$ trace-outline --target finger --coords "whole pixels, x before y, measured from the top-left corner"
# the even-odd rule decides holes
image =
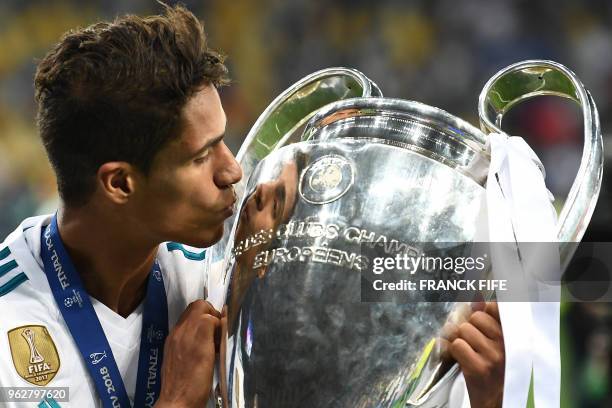
[[[222,329],[223,324],[221,321],[219,325],[215,330],[214,334],[215,352],[215,353],[219,353],[221,345],[222,338],[223,332],[223,327]]]
[[[450,360],[452,357],[450,352],[450,348],[451,342],[443,338],[438,338],[436,344],[438,352],[439,355],[442,360]]]
[[[440,337],[447,340],[451,342],[457,338],[458,334],[458,330],[459,326],[453,322],[449,321],[444,324],[444,325],[441,330]]]
[[[482,301],[475,301],[471,303],[471,308],[472,312],[480,311],[484,311],[486,307],[486,302]]]
[[[460,365],[464,375],[468,375],[480,372],[480,367],[484,366],[484,361],[482,357],[478,355],[464,339],[458,338],[450,344],[450,352],[452,356]]]
[[[203,313],[212,315],[218,318],[220,317],[220,312],[216,310],[212,304],[208,301],[203,299],[199,299],[191,303],[194,304],[194,312],[192,313],[202,314],[204,314]]]
[[[193,301],[195,302],[190,303],[180,316],[175,327],[178,326],[182,325],[194,311],[198,306],[198,301]]]
[[[203,299],[199,299],[189,304],[185,311],[179,320],[179,323],[181,323],[191,315],[194,314],[194,315],[209,314],[214,316],[220,318],[221,315],[219,311],[217,311],[211,303]]]
[[[222,358],[225,354],[226,343],[228,331],[228,326],[227,307],[225,304],[222,309],[220,323],[220,333],[219,352],[222,352]]]
[[[486,314],[487,313],[493,317],[499,322],[501,323],[499,309],[497,302],[493,301],[491,302],[487,302],[485,310]]]
[[[485,299],[482,293],[483,292],[477,291],[473,296],[472,303],[476,303],[485,302]]]
[[[218,318],[221,318],[221,312],[216,309],[209,301],[205,300],[204,303],[205,303],[204,308],[205,306],[205,313],[211,314],[212,315]]]
[[[492,346],[489,339],[472,324],[467,322],[460,325],[458,332],[458,337],[466,341],[470,345],[472,349],[479,353],[486,353]]]
[[[448,322],[458,325],[468,320],[468,319],[472,312],[469,304],[465,303],[458,303],[449,314],[447,318],[447,322]]]
[[[469,322],[481,332],[490,339],[496,341],[503,340],[503,336],[502,329],[500,324],[494,317],[487,313],[480,311],[476,312],[470,317]]]
[[[204,314],[200,316],[200,320],[196,326],[195,324],[197,333],[195,338],[200,338],[206,341],[214,341],[217,330],[221,325],[221,321],[220,319],[209,314]]]

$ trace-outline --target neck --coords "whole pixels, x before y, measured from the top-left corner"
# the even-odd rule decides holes
[[[58,213],[58,227],[64,245],[89,295],[95,298],[120,315],[125,317],[132,313],[145,297],[148,276],[156,257],[158,244],[144,238],[139,231],[119,216],[108,213],[102,214],[98,211],[87,208],[70,209],[62,208]]]

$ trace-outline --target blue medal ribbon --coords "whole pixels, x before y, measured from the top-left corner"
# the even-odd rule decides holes
[[[57,216],[54,216],[49,226],[43,230],[41,244],[41,254],[45,272],[55,300],[93,380],[104,408],[127,408],[131,406],[124,384],[108,341],[88,295],[72,262],[61,240],[58,229]],[[161,370],[164,341],[168,334],[168,312],[166,295],[161,270],[156,260],[149,275],[144,309],[134,406],[139,407],[152,407],[159,396],[161,385]]]

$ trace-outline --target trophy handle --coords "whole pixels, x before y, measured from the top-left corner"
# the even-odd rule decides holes
[[[354,69],[338,67],[324,69],[313,73],[303,78],[291,86],[278,96],[260,115],[246,137],[236,157],[241,164],[252,156],[259,162],[271,152],[284,145],[295,131],[310,119],[317,110],[331,102],[354,97],[382,96],[379,87],[362,73]]]
[[[578,103],[582,110],[584,126],[584,147],[579,169],[558,220],[558,232],[561,269],[565,269],[576,248],[573,242],[580,242],[591,218],[601,187],[603,167],[603,143],[597,110],[591,95],[574,73],[564,66],[556,62],[543,60],[529,60],[514,64],[498,72],[485,85],[479,97],[479,113],[481,128],[485,133],[504,133],[501,129],[502,119],[509,109],[520,102],[536,96],[545,95],[553,95],[568,98]]]
[[[249,177],[259,162],[272,152],[285,145],[300,141],[298,130],[322,107],[332,102],[350,98],[359,97],[382,96],[380,88],[371,80],[358,70],[340,67],[322,69],[303,78],[291,86],[273,100],[256,121],[246,137],[236,156],[236,160],[240,163],[244,176],[242,180],[234,186],[237,197],[241,201]],[[223,259],[228,248],[228,240],[234,225],[235,215],[225,221],[224,235],[220,241],[212,247],[212,263]]]

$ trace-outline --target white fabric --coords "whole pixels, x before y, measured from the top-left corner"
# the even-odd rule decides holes
[[[225,268],[223,268],[223,261],[217,261],[212,264],[208,276],[207,286],[208,290],[208,294],[207,299],[217,310],[221,310],[225,302],[226,293],[229,283],[224,274]]]
[[[471,408],[469,397],[466,384],[465,379],[462,373],[460,373],[453,384],[450,391],[448,408]]]
[[[94,384],[54,300],[45,275],[40,257],[40,242],[41,228],[50,222],[50,215],[26,219],[0,246],[0,250],[8,245],[11,252],[11,259],[15,259],[19,266],[16,270],[27,274],[28,280],[9,293],[0,298],[0,368],[0,387],[34,387],[18,375],[14,367],[6,333],[14,328],[27,325],[44,325],[52,337],[60,358],[60,369],[47,387],[69,387],[70,402],[60,402],[60,407],[101,407]],[[158,250],[158,258],[164,278],[168,301],[169,327],[172,328],[189,303],[204,296],[204,289],[209,268],[208,259],[200,261],[186,259],[182,251],[169,251],[163,243]],[[92,297],[92,303],[109,342],[130,399],[133,404],[142,322],[142,304],[127,319],[120,316]],[[2,407],[13,408],[25,405],[13,403],[2,403]],[[185,250],[199,251],[185,246]],[[4,283],[6,277],[2,277],[0,285]],[[37,406],[34,402],[26,406]]]
[[[512,293],[498,291],[497,296],[504,335],[506,360],[503,408],[526,407],[530,381],[533,368],[535,405],[539,408],[559,407],[560,401],[559,297],[559,285],[542,283],[543,281],[559,279],[560,273],[558,248],[551,245],[534,245],[528,243],[541,242],[548,243],[557,242],[556,214],[551,202],[551,196],[545,186],[543,168],[538,158],[521,137],[509,137],[504,134],[491,134],[489,137],[491,160],[483,203],[483,213],[486,220],[484,227],[480,225],[479,240],[495,243],[491,248],[492,271],[495,279],[507,279],[512,285]],[[519,293],[530,294],[529,302],[511,302]],[[545,296],[550,302],[537,301]]]

